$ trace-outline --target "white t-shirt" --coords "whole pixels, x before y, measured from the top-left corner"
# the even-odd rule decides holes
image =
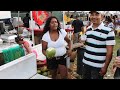
[[[66,52],[65,40],[63,39],[66,37],[67,33],[64,29],[60,29],[61,32],[59,32],[59,39],[58,37],[57,41],[52,41],[50,37],[49,31],[44,34],[42,38],[42,40],[48,43],[48,47],[47,45],[48,49],[50,47],[52,47],[56,49],[56,53],[55,56],[63,56]]]

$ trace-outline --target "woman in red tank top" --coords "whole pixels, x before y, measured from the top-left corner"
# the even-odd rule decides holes
[[[22,47],[24,50],[26,55],[30,53],[35,53],[35,54],[37,58],[37,52],[34,50],[32,50],[32,45],[30,45],[30,44],[27,40],[26,42],[22,36],[19,36],[15,38],[16,43],[17,43],[22,46]]]

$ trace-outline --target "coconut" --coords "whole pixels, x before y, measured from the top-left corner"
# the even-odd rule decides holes
[[[55,48],[50,47],[50,49],[49,47],[46,51],[46,55],[48,59],[49,57],[49,59],[55,57],[56,52]]]

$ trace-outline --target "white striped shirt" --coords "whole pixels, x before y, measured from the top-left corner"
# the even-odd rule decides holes
[[[91,66],[99,68],[103,67],[106,57],[107,49],[106,50],[106,45],[115,45],[115,41],[114,36],[115,38],[114,32],[111,28],[105,27],[103,23],[101,23],[97,28],[93,30],[92,25],[88,27],[86,34],[81,36],[81,38],[85,37],[83,38],[87,40],[84,41],[86,41],[86,45],[85,49],[86,49],[84,54],[83,63],[84,63]]]

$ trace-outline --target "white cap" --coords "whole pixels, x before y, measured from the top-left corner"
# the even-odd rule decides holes
[[[104,14],[104,11],[91,11],[88,13],[96,12],[102,14]]]

